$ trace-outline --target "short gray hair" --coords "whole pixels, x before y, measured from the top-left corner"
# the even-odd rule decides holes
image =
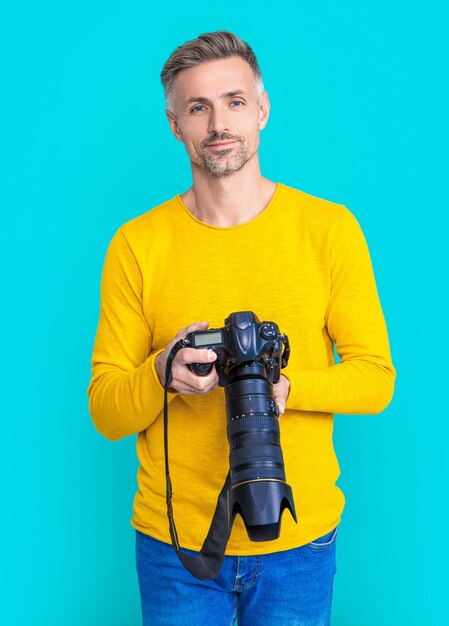
[[[166,102],[166,106],[169,111],[174,112],[174,85],[176,77],[179,71],[210,61],[235,57],[239,57],[246,61],[252,69],[259,98],[264,91],[262,76],[256,57],[251,47],[244,41],[229,31],[218,31],[202,34],[197,38],[186,42],[176,48],[165,63],[160,76],[164,90]]]

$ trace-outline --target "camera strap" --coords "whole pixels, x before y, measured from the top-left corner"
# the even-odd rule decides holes
[[[185,568],[195,577],[201,580],[210,580],[217,577],[221,568],[227,543],[230,537],[231,529],[228,522],[227,501],[227,493],[231,485],[230,471],[229,471],[222,489],[218,497],[216,508],[208,533],[200,552],[197,556],[192,556],[182,552],[179,542],[173,515],[172,497],[173,493],[169,470],[168,447],[168,392],[172,379],[172,363],[178,351],[190,344],[184,340],[180,340],[173,347],[168,355],[165,374],[164,397],[164,441],[166,488],[166,500],[170,534],[173,546],[178,557]]]

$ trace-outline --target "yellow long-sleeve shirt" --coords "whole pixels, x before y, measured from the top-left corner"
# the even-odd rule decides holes
[[[292,383],[286,411],[279,421],[287,482],[292,486],[298,519],[297,526],[285,511],[279,540],[253,544],[248,538],[241,519],[237,516],[226,554],[244,555],[259,554],[299,547],[337,526],[344,506],[344,495],[335,484],[340,472],[332,441],[333,413],[378,413],[388,405],[393,393],[395,373],[391,360],[387,334],[366,242],[356,219],[346,208],[278,183],[272,201],[254,220],[229,228],[211,226],[193,217],[178,195],[122,226],[113,237],[107,252],[102,277],[100,318],[92,359],[92,379],[88,388],[90,412],[96,428],[110,440],[137,433],[137,452],[140,463],[132,524],[138,530],[170,543],[166,513],[163,438],[163,390],[154,367],[155,358],[184,326],[207,318],[211,328],[220,328],[230,312],[251,310],[262,320],[275,321],[291,342],[290,364],[282,371]],[[207,533],[219,492],[229,468],[224,390],[219,387],[206,397],[169,393],[170,465],[174,493],[173,507],[181,546],[199,550]],[[333,342],[341,362],[334,365]]]

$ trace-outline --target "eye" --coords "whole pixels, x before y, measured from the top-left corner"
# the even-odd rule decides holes
[[[198,110],[206,108],[202,105],[198,105],[194,107],[191,110],[191,112],[201,112]]]
[[[243,105],[245,104],[241,101],[240,101],[235,100],[231,102],[231,105],[235,105],[233,104],[239,105]],[[235,108],[240,108],[238,107],[232,107]]]

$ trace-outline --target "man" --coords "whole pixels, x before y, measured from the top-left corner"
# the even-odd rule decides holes
[[[237,619],[239,626],[324,625],[330,622],[337,528],[344,505],[344,496],[335,483],[340,473],[332,442],[333,413],[376,413],[386,408],[392,396],[395,374],[367,246],[357,221],[346,208],[262,177],[258,158],[259,134],[268,121],[270,106],[255,55],[247,44],[228,31],[205,34],[177,48],[166,62],[161,75],[166,97],[168,122],[175,137],[185,145],[194,179],[191,188],[122,226],[111,241],[103,270],[100,320],[92,359],[93,371],[89,392],[91,417],[99,431],[111,440],[138,433],[137,450],[140,463],[132,524],[136,530],[136,555],[144,625],[230,625]],[[215,580],[199,581],[184,569],[171,546],[166,514],[163,433],[163,389],[167,356],[175,342],[193,330],[222,327],[226,316],[235,311],[252,311],[262,320],[274,321],[290,339],[291,358],[274,390],[280,417],[281,440],[287,479],[293,490],[298,523],[285,513],[279,540],[251,543],[240,516],[236,518],[220,574]],[[217,356],[212,350],[184,348],[174,357],[169,397],[170,422],[170,466],[174,493],[173,504],[181,546],[186,550],[200,550],[214,512],[217,497],[228,469],[225,402],[215,369],[202,378],[186,367],[190,362],[213,362]],[[334,365],[334,344],[342,362]]]

